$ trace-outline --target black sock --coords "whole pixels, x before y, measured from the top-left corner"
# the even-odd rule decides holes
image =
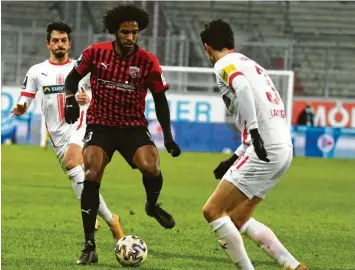
[[[147,200],[150,205],[156,205],[160,192],[162,188],[163,182],[162,173],[161,175],[161,172],[159,176],[148,176],[143,174],[143,182],[146,192]]]
[[[99,207],[99,193],[100,183],[84,180],[83,190],[81,196],[81,208],[82,218],[85,236],[85,240],[94,242],[95,240],[94,235],[96,219],[97,215],[97,211]]]

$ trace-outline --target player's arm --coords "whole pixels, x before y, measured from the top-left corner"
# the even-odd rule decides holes
[[[239,113],[241,117],[245,122],[245,127],[251,137],[251,141],[254,147],[256,153],[259,159],[264,161],[269,162],[262,138],[261,137],[258,130],[258,124],[256,114],[256,110],[255,101],[252,88],[249,82],[243,74],[240,72],[230,81],[230,85],[235,92],[238,101],[239,107]]]
[[[78,86],[80,81],[86,74],[90,72],[91,67],[92,63],[92,50],[90,46],[89,48],[85,49],[76,62],[74,67],[68,75],[65,81],[64,91],[66,95],[65,112],[65,119],[68,124],[74,124],[78,119],[80,114],[80,110],[78,102],[76,99],[75,95],[77,92],[79,87]]]
[[[152,93],[155,105],[156,112],[157,118],[162,128],[164,136],[164,144],[168,152],[174,157],[180,156],[181,151],[179,147],[174,140],[171,132],[170,113],[168,102],[166,97],[165,92],[169,87],[165,80],[159,63],[156,57],[152,57],[152,67],[149,74],[148,79],[148,87]]]
[[[20,98],[18,102],[11,112],[12,116],[20,116],[24,114],[28,109],[37,92],[37,86],[35,72],[34,67],[30,68],[25,77],[23,84],[21,88],[22,89]]]

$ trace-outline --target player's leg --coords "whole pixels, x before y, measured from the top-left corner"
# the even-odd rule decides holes
[[[112,135],[109,129],[106,129],[100,126],[88,127],[84,139],[85,144],[83,154],[83,159],[86,172],[81,197],[81,208],[83,224],[85,236],[85,246],[80,257],[77,262],[77,264],[86,264],[97,263],[98,257],[96,250],[95,238],[94,234],[95,228],[95,222],[100,202],[99,192],[101,180],[106,166],[110,161],[115,149],[115,146],[110,139]]]
[[[83,132],[80,130],[75,132],[74,132],[70,139],[70,143],[67,148],[64,155],[64,164],[66,172],[70,179],[72,183],[73,188],[76,194],[79,201],[82,193],[85,176],[83,165],[82,151],[82,139],[84,136]],[[113,235],[114,240],[117,241],[124,236],[122,229],[120,225],[119,218],[117,214],[111,213],[106,204],[101,194],[99,194],[100,202],[98,211],[98,215],[102,217],[110,228]],[[98,222],[96,219],[95,226],[95,230],[99,229],[98,228]]]
[[[238,269],[250,270],[254,268],[246,252],[241,234],[235,226],[227,214],[227,209],[233,204],[238,205],[249,199],[235,186],[235,185],[225,180],[221,180],[214,193],[210,197],[203,208],[203,215],[210,225],[213,232],[215,232],[218,238],[220,245],[229,257],[233,264],[237,265]]]
[[[158,200],[163,184],[163,179],[160,167],[159,155],[156,147],[150,136],[148,129],[145,127],[138,127],[124,130],[124,142],[119,148],[120,153],[133,168],[137,168],[141,171],[144,185],[146,191],[147,201],[145,206],[146,212],[149,216],[154,217],[159,223],[159,224],[165,228],[172,228],[176,225],[173,217],[158,204]]]
[[[162,227],[169,229],[174,228],[175,224],[174,218],[165,210],[158,204],[158,200],[163,184],[163,177],[160,169],[158,152],[155,146],[149,145],[145,145],[137,149],[133,158],[133,162],[138,168],[142,173],[142,177],[147,199],[145,208],[147,215],[155,218],[159,223]]]
[[[275,186],[278,181],[285,173],[290,165],[292,158],[292,151],[286,146],[286,148],[275,151],[270,149],[268,152],[271,162],[267,163],[254,159],[254,167],[259,167],[266,178],[260,177],[255,180],[260,182],[259,191],[254,189],[255,196],[250,200],[245,201],[238,205],[233,205],[228,209],[228,213],[236,227],[240,230],[241,234],[245,235],[256,243],[267,254],[276,260],[279,264],[287,269],[295,269],[302,270],[309,269],[304,265],[299,263],[283,245],[275,235],[270,228],[252,218],[253,213],[256,207],[265,196],[267,192]],[[272,180],[264,182],[264,179],[271,179]],[[244,176],[248,178],[248,174]],[[251,184],[254,181],[250,180]]]

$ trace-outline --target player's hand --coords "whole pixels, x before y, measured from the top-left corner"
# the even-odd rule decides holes
[[[25,101],[23,105],[21,104],[16,104],[16,106],[11,112],[11,118],[15,116],[20,116],[24,114],[26,112],[27,108],[27,104]]]
[[[269,162],[270,161],[267,157],[267,153],[264,147],[264,143],[258,131],[258,129],[252,129],[251,131],[250,129],[251,140],[255,150],[255,152],[259,159],[265,161],[265,162]]]
[[[181,150],[179,146],[172,138],[167,138],[169,139],[164,139],[164,143],[165,147],[169,153],[170,153],[172,157],[177,157],[181,154]]]
[[[65,120],[68,124],[72,124],[76,122],[78,119],[80,114],[80,110],[79,105],[74,95],[72,95],[68,97],[67,96],[65,106],[65,110],[64,115],[65,113]]]
[[[223,176],[239,157],[235,154],[233,154],[230,158],[221,162],[220,163],[213,172],[216,179],[222,179]]]
[[[79,93],[76,97],[76,99],[79,105],[85,105],[89,103],[90,102],[90,98],[85,89],[86,88],[81,87],[81,90],[80,88]]]

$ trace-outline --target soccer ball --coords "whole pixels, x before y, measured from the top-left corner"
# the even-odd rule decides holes
[[[128,235],[120,239],[117,243],[115,247],[115,254],[116,258],[121,265],[125,267],[136,267],[142,264],[147,258],[148,250],[146,243],[142,239],[137,236]]]

